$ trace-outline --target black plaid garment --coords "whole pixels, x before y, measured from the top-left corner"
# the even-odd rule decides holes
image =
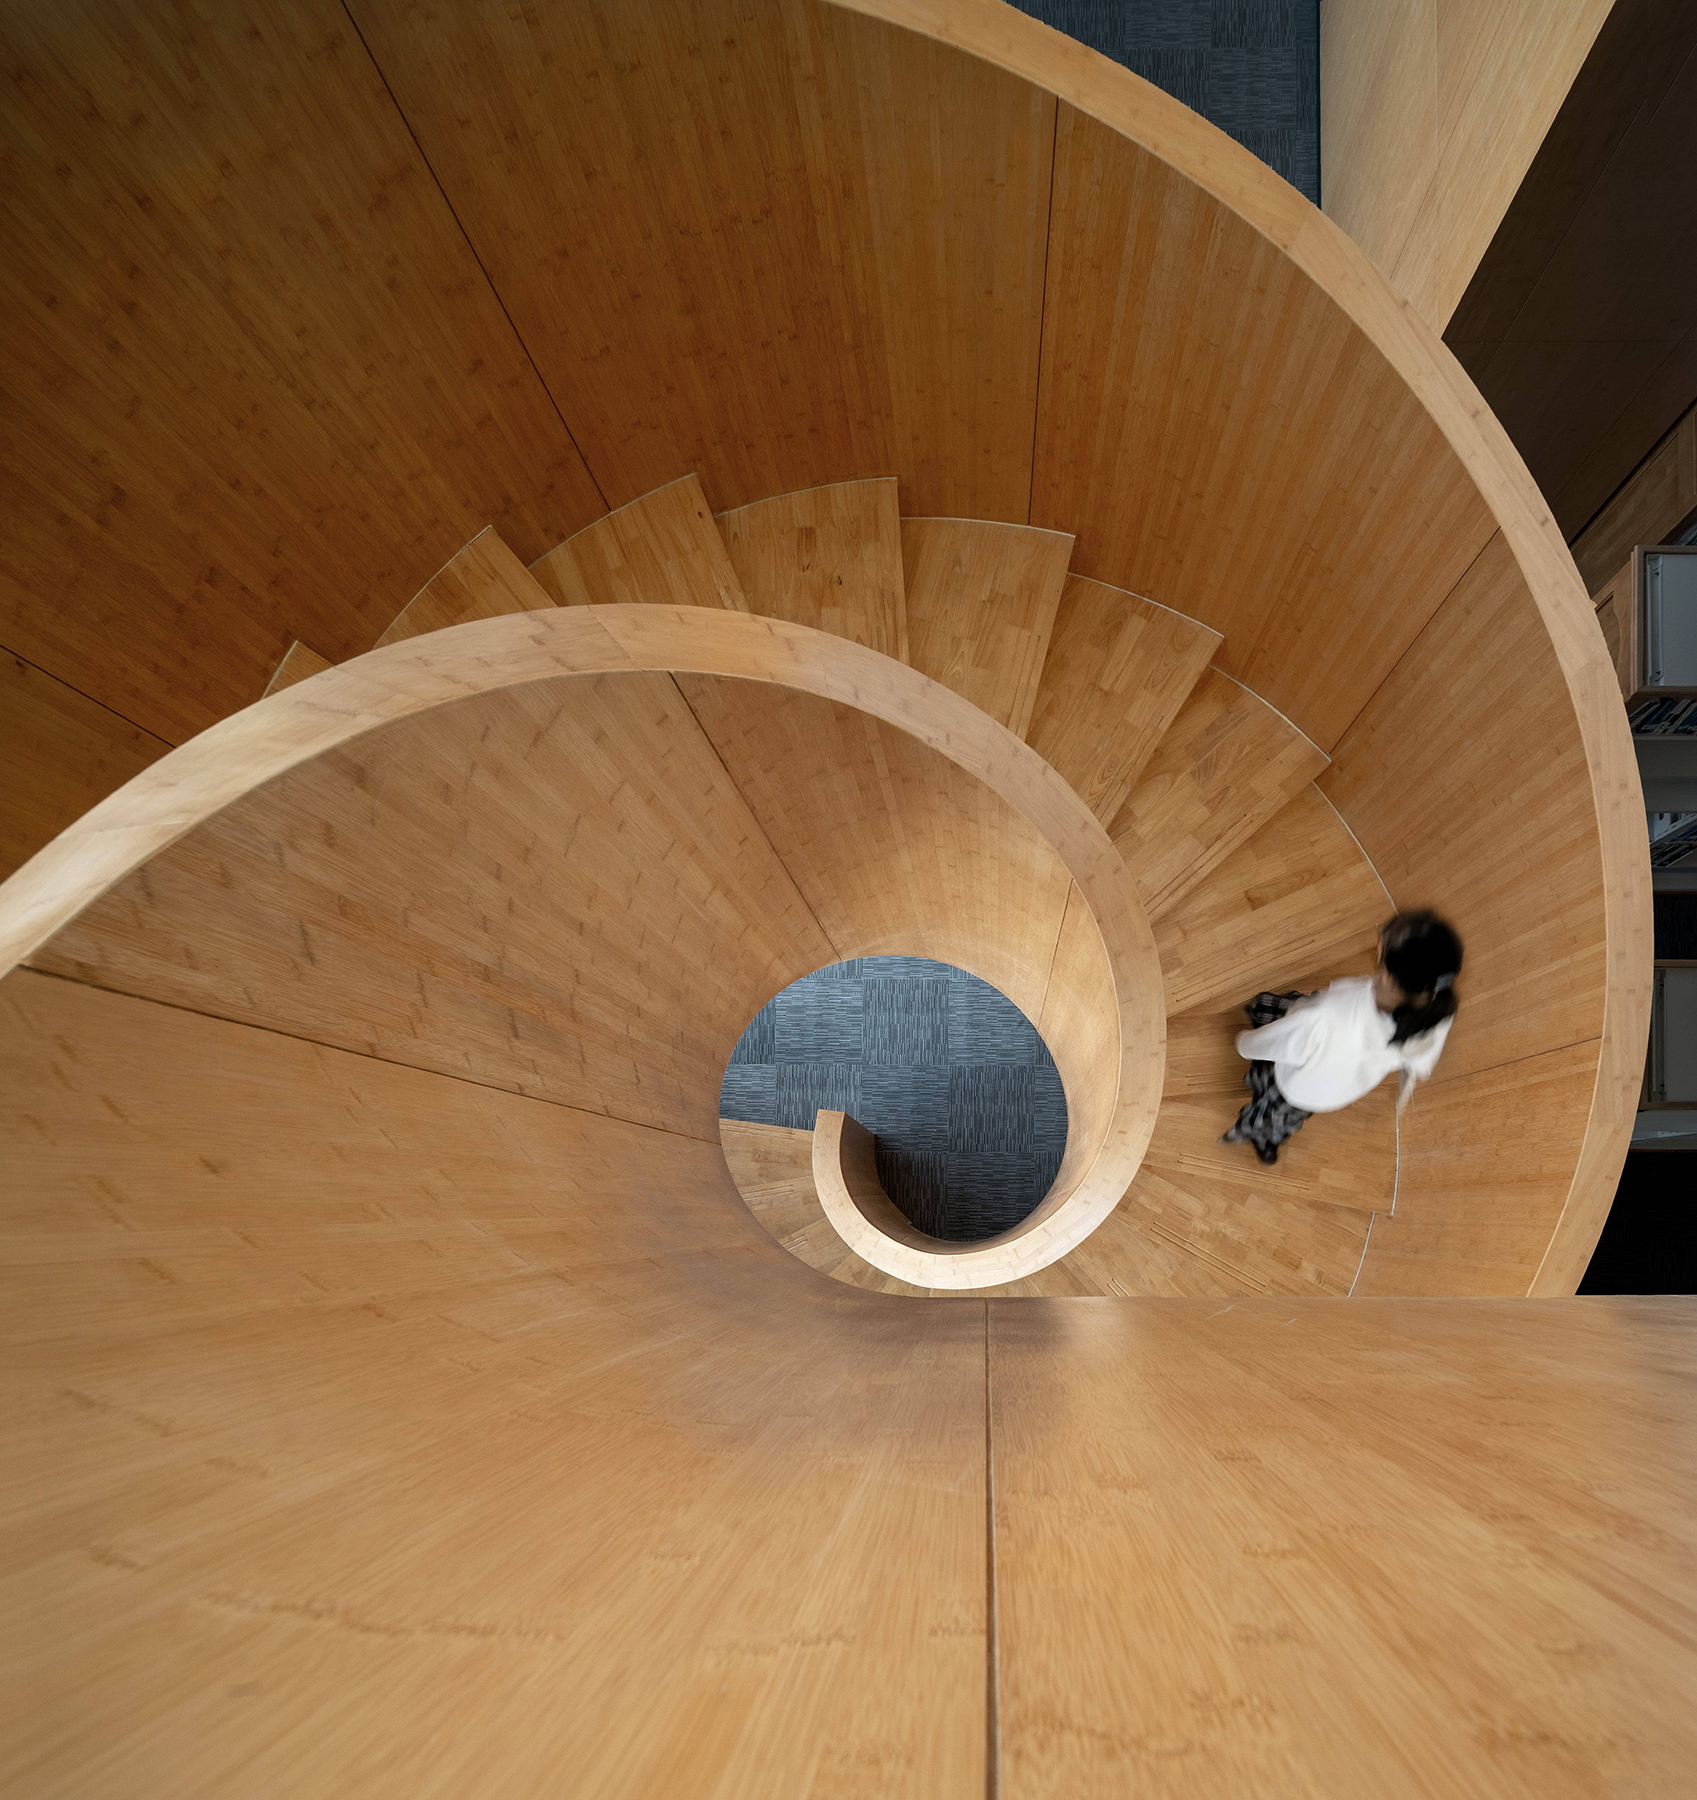
[[[1278,1147],[1303,1126],[1311,1114],[1291,1104],[1278,1089],[1271,1060],[1253,1060],[1243,1082],[1253,1097],[1241,1110],[1234,1125],[1222,1136],[1221,1142],[1249,1142],[1265,1165],[1277,1161]],[[1254,1029],[1283,1017],[1293,1003],[1313,996],[1292,991],[1281,994],[1262,992],[1243,1008]]]

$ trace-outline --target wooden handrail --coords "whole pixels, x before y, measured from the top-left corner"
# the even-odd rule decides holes
[[[908,733],[975,777],[1026,819],[1057,855],[1073,882],[1049,988],[1067,1013],[1072,1059],[1059,1061],[1069,1092],[1069,1141],[1061,1173],[1048,1198],[1020,1227],[987,1245],[931,1251],[921,1285],[971,1289],[1034,1271],[1066,1254],[1117,1204],[1136,1172],[1154,1126],[1165,1068],[1165,998],[1154,940],[1129,873],[1099,821],[1059,775],[1010,732],[940,684],[861,646],[787,622],[710,608],[631,605],[556,609],[488,618],[374,651],[239,713],[179,749],[86,815],[0,888],[0,973],[38,954],[50,961],[50,940],[116,884],[206,820],[280,776],[363,736],[448,703],[529,683],[614,672],[688,672],[783,686],[843,702]],[[901,1275],[920,1252],[904,1247]],[[746,1017],[768,996],[749,994]]]

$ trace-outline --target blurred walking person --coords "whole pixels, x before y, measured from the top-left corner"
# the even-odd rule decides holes
[[[1313,1113],[1341,1110],[1372,1090],[1394,1071],[1399,1077],[1398,1109],[1405,1105],[1417,1082],[1431,1076],[1460,1003],[1453,984],[1462,967],[1463,945],[1452,927],[1430,910],[1396,914],[1379,932],[1377,965],[1372,975],[1339,979],[1322,993],[1261,993],[1244,1008],[1253,1028],[1237,1035],[1236,1050],[1252,1064],[1244,1082],[1252,1097],[1221,1142],[1249,1142],[1264,1165],[1276,1163],[1280,1147]]]

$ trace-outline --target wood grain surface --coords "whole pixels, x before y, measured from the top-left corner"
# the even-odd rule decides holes
[[[4,879],[86,811],[169,750],[172,746],[21,658],[0,653],[0,879]]]
[[[1240,1003],[1264,988],[1280,992],[1311,971],[1372,951],[1377,929],[1394,909],[1380,879],[1349,830],[1315,785],[1310,784],[1272,821],[1221,862],[1155,929],[1166,982],[1169,1015],[1191,1011],[1208,1001]]]
[[[454,556],[416,595],[376,640],[376,649],[457,624],[518,611],[528,611],[555,604],[495,531],[486,527]]]
[[[1327,0],[1320,36],[1321,128],[1325,210],[1361,245],[1436,331],[1443,332],[1489,247],[1610,10],[1610,0],[1404,0],[1381,6],[1369,0]]]
[[[1203,675],[1155,748],[1108,831],[1131,869],[1151,919],[1160,919],[1236,848],[1268,822],[1327,766],[1326,754],[1262,700],[1214,668]]]
[[[991,1367],[1002,1794],[1022,1800],[1370,1793],[1405,1800],[1536,1799],[1614,1791],[1679,1792],[1697,1747],[1690,1711],[1696,1564],[1687,1496],[1697,1467],[1697,1435],[1679,1395],[1694,1375],[1690,1300],[1336,1303],[1248,1298],[1231,1302],[991,1301]]]
[[[359,0],[353,15],[608,499],[616,506],[692,468],[718,510],[817,484],[896,473],[912,511],[1026,520],[1054,104],[1039,88],[924,39],[822,4],[690,6],[659,0],[551,7],[521,16],[485,9],[445,12],[396,0]],[[459,92],[503,95],[500,108],[462,105]]]
[[[1697,509],[1697,408],[1690,408],[1598,515],[1574,541],[1573,551],[1577,569],[1594,599],[1638,545],[1667,542]]]
[[[833,949],[667,675],[630,673],[528,684],[398,723],[283,776],[185,836],[92,906],[36,960],[38,966],[108,987],[575,1107],[716,1141],[718,1078],[749,1015],[767,996],[833,957]]]
[[[1490,535],[1490,514],[1419,399],[1343,313],[1259,232],[1154,156],[1077,110],[1063,106],[1059,123],[1032,521],[1078,534],[1073,571],[1147,595],[1225,634],[1217,659],[1327,750]]]
[[[4,1476],[10,1587],[3,1646],[14,1670],[0,1765],[17,1791],[391,1796],[446,1785],[467,1794],[569,1787],[579,1795],[863,1793],[909,1782],[949,1800],[977,1800],[985,1787],[986,1542],[983,1306],[859,1295],[782,1255],[739,1204],[717,1146],[24,971],[0,987],[0,1100],[8,1402],[19,1436]]]
[[[975,520],[909,517],[902,520],[902,549],[909,636],[909,662],[963,696],[1013,732],[1024,737],[1031,717],[1073,546],[1070,535]]]
[[[291,640],[303,639],[337,662],[363,651],[435,568],[489,522],[528,560],[606,509],[569,433],[344,8],[330,0],[303,0],[283,11],[252,0],[194,12],[154,5],[27,8],[8,14],[3,41],[16,86],[1,129],[7,256],[0,301],[9,356],[0,527],[10,548],[0,580],[0,643],[152,733],[177,743],[254,699]]]
[[[1216,632],[1141,597],[1071,575],[1064,586],[1026,740],[1066,777],[1106,826],[1116,817],[1131,787],[1222,641]]]
[[[1439,1069],[1444,1082],[1497,1068],[1504,1083],[1532,1074],[1528,1059],[1556,1053],[1590,1058],[1594,1085],[1582,1103],[1538,1089],[1551,1107],[1580,1103],[1590,1125],[1582,1140],[1566,1112],[1545,1118],[1548,1140],[1575,1148],[1566,1177],[1540,1156],[1538,1181],[1521,1195],[1523,1293],[1542,1278],[1576,1286],[1606,1217],[1637,1102],[1629,1077],[1642,1069],[1650,949],[1647,847],[1623,822],[1638,785],[1635,763],[1618,763],[1598,803],[1579,722],[1561,706],[1559,665],[1507,546],[1496,540],[1340,746],[1320,786],[1355,825],[1365,848],[1402,906],[1431,905],[1453,920],[1469,952],[1458,990],[1465,1000]],[[1454,1181],[1489,1183],[1490,1151],[1455,1114],[1455,1153],[1479,1161],[1474,1178],[1449,1163]],[[1418,1219],[1427,1203],[1425,1178],[1411,1172],[1398,1219]],[[1437,1218],[1463,1202],[1437,1180],[1430,1197]],[[1514,1136],[1525,1116],[1503,1116],[1491,1135]],[[1546,822],[1566,811],[1568,826],[1552,836]],[[1376,1287],[1375,1253],[1370,1252],[1363,1283]],[[1533,735],[1540,755],[1523,761],[1520,750]],[[1488,1291],[1502,1290],[1500,1251]],[[1619,712],[1612,669],[1608,697]],[[1505,1091],[1489,1081],[1477,1094]]]
[[[898,483],[894,476],[834,484],[765,500],[719,515],[717,521],[749,611],[821,629],[908,662]]]
[[[332,666],[331,661],[297,639],[288,649],[278,663],[265,688],[262,698],[302,681]]]
[[[605,516],[544,556],[532,568],[533,577],[557,605],[628,604],[717,605],[734,610],[749,610],[697,478],[691,474],[668,483]]]

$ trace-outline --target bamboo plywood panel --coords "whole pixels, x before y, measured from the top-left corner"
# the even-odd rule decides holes
[[[1543,1121],[1552,1138],[1573,1142],[1575,1158],[1565,1196],[1516,1212],[1525,1229],[1513,1253],[1493,1249],[1495,1268],[1532,1268],[1531,1291],[1570,1294],[1583,1274],[1613,1197],[1632,1124],[1643,1063],[1651,942],[1647,846],[1637,827],[1643,798],[1612,671],[1588,668],[1579,682],[1563,670],[1518,568],[1500,541],[1493,542],[1345,740],[1322,784],[1356,830],[1402,905],[1431,904],[1453,918],[1468,947],[1462,1007],[1445,1054],[1445,1081],[1499,1067],[1529,1071],[1528,1059],[1563,1050],[1591,1064],[1590,1097],[1543,1088],[1547,1106],[1582,1105],[1588,1129],[1572,1140],[1568,1113],[1553,1112]],[[1475,1116],[1473,1148],[1486,1168],[1493,1137],[1514,1138],[1526,1117],[1503,1090],[1486,1086],[1492,1105]],[[1411,1163],[1405,1192],[1418,1201],[1424,1175]],[[1602,636],[1590,622],[1587,635],[1602,665]],[[1442,1185],[1466,1185],[1453,1170]],[[1475,1279],[1463,1260],[1457,1280]]]
[[[579,605],[639,603],[677,605],[715,604],[733,610],[748,610],[741,588],[696,477],[691,475],[672,482],[607,515],[538,561],[531,573],[557,605]]]
[[[753,1007],[833,953],[667,676],[632,674],[545,681],[482,696],[370,733],[236,801],[120,883],[39,954],[38,965],[93,982],[515,1091],[717,1140],[717,1093],[724,1064]]]
[[[1161,162],[1065,104],[1059,120],[1031,522],[1077,533],[1075,572],[1153,597],[1225,634],[1218,663],[1282,711],[1324,750],[1330,748],[1492,533],[1490,512],[1438,427],[1388,361],[1271,241]]]
[[[393,0],[363,0],[354,10],[364,34],[596,475],[615,505],[693,467],[719,510],[810,485],[895,472],[915,509],[1022,520],[1027,513],[1054,102],[1031,85],[920,37],[822,5],[687,7],[667,0],[550,8],[534,14],[444,12]],[[502,97],[501,109],[462,105],[457,87]]]
[[[1360,244],[1435,330],[1442,333],[1467,289],[1610,10],[1611,0],[1402,0],[1392,7],[1365,0],[1330,0],[1322,16],[1320,66],[1325,210]]]
[[[568,1768],[573,1792],[787,1794],[906,1781],[951,1800],[985,1791],[984,1314],[977,1304],[890,1301],[819,1280],[773,1247],[736,1199],[718,1148],[22,971],[1,992],[6,1330],[14,1351],[7,1654],[31,1701],[7,1726],[7,1767],[31,1791],[109,1791],[161,1799],[195,1786],[300,1794],[549,1789]]]
[[[331,661],[297,639],[281,659],[267,684],[262,697],[268,697],[324,671],[332,666]]]
[[[442,568],[377,639],[377,648],[454,625],[520,611],[534,610],[554,604],[492,527],[483,530]]]
[[[70,823],[172,747],[19,657],[0,652],[0,880],[11,873]]]
[[[1320,19],[1322,205],[1436,331],[1446,322],[1436,316],[1439,265],[1436,88],[1436,0],[1402,0],[1389,6],[1368,0],[1328,0]]]
[[[1072,549],[1071,535],[965,519],[905,518],[901,529],[911,665],[952,689],[1022,737],[1030,722]]]
[[[1222,641],[1217,632],[1140,597],[1074,575],[1064,585],[1026,741],[1064,775],[1106,826],[1115,818],[1131,787]]]
[[[1376,931],[1393,909],[1383,886],[1344,823],[1311,784],[1280,815],[1221,863],[1155,930],[1166,981],[1169,1015],[1194,1010],[1209,1001],[1240,1004],[1262,989],[1281,991],[1312,970],[1355,957],[1371,957]]]
[[[1501,1067],[1458,1074],[1439,1064],[1439,1079],[1422,1089],[1403,1121],[1403,1170],[1395,1219],[1380,1219],[1361,1272],[1360,1293],[1522,1295],[1531,1291],[1565,1205],[1587,1128],[1597,1076],[1598,1046],[1592,1041],[1572,1044]]]
[[[887,477],[811,489],[755,503],[720,515],[717,521],[749,611],[828,631],[906,662],[908,658],[901,533],[896,479]]]
[[[342,6],[322,0],[276,9],[238,0],[194,15],[163,7],[26,8],[8,18],[5,55],[20,84],[4,119],[6,269],[0,304],[11,361],[0,527],[10,548],[0,591],[0,635],[10,648],[160,737],[179,742],[254,699],[291,639],[303,638],[337,661],[361,652],[445,557],[491,520],[524,555],[535,556],[606,507]]]
[[[877,719],[825,699],[752,683],[718,682],[682,674],[678,684],[833,949],[821,962],[867,954],[925,955],[969,969],[997,987],[1034,1022],[1038,1022],[1071,882],[1067,867],[1028,822],[987,787],[938,753]]]
[[[1687,1698],[1697,1673],[1690,1628],[1697,1592],[1689,1496],[1697,1449],[1682,1391],[1693,1377],[1693,1304],[1685,1299],[1459,1305],[1413,1301],[1357,1306],[1247,1298],[1233,1302],[992,1302],[991,1371],[1001,1737],[1000,1791],[1012,1800],[1237,1794],[1369,1794],[1400,1800],[1572,1797],[1612,1791],[1678,1792],[1697,1750]]]
[[[1401,906],[1432,905],[1454,921],[1468,952],[1458,987],[1465,1000],[1445,1053],[1448,1075],[1508,1062],[1568,1042],[1601,1036],[1606,985],[1602,861],[1584,748],[1559,667],[1518,571],[1498,538],[1470,572],[1413,653],[1397,669],[1341,744],[1320,785],[1348,820]]]
[[[1228,855],[1268,822],[1325,768],[1328,758],[1276,711],[1228,677],[1211,668],[1194,689],[1108,830],[1132,872],[1151,920],[1159,919]]]

